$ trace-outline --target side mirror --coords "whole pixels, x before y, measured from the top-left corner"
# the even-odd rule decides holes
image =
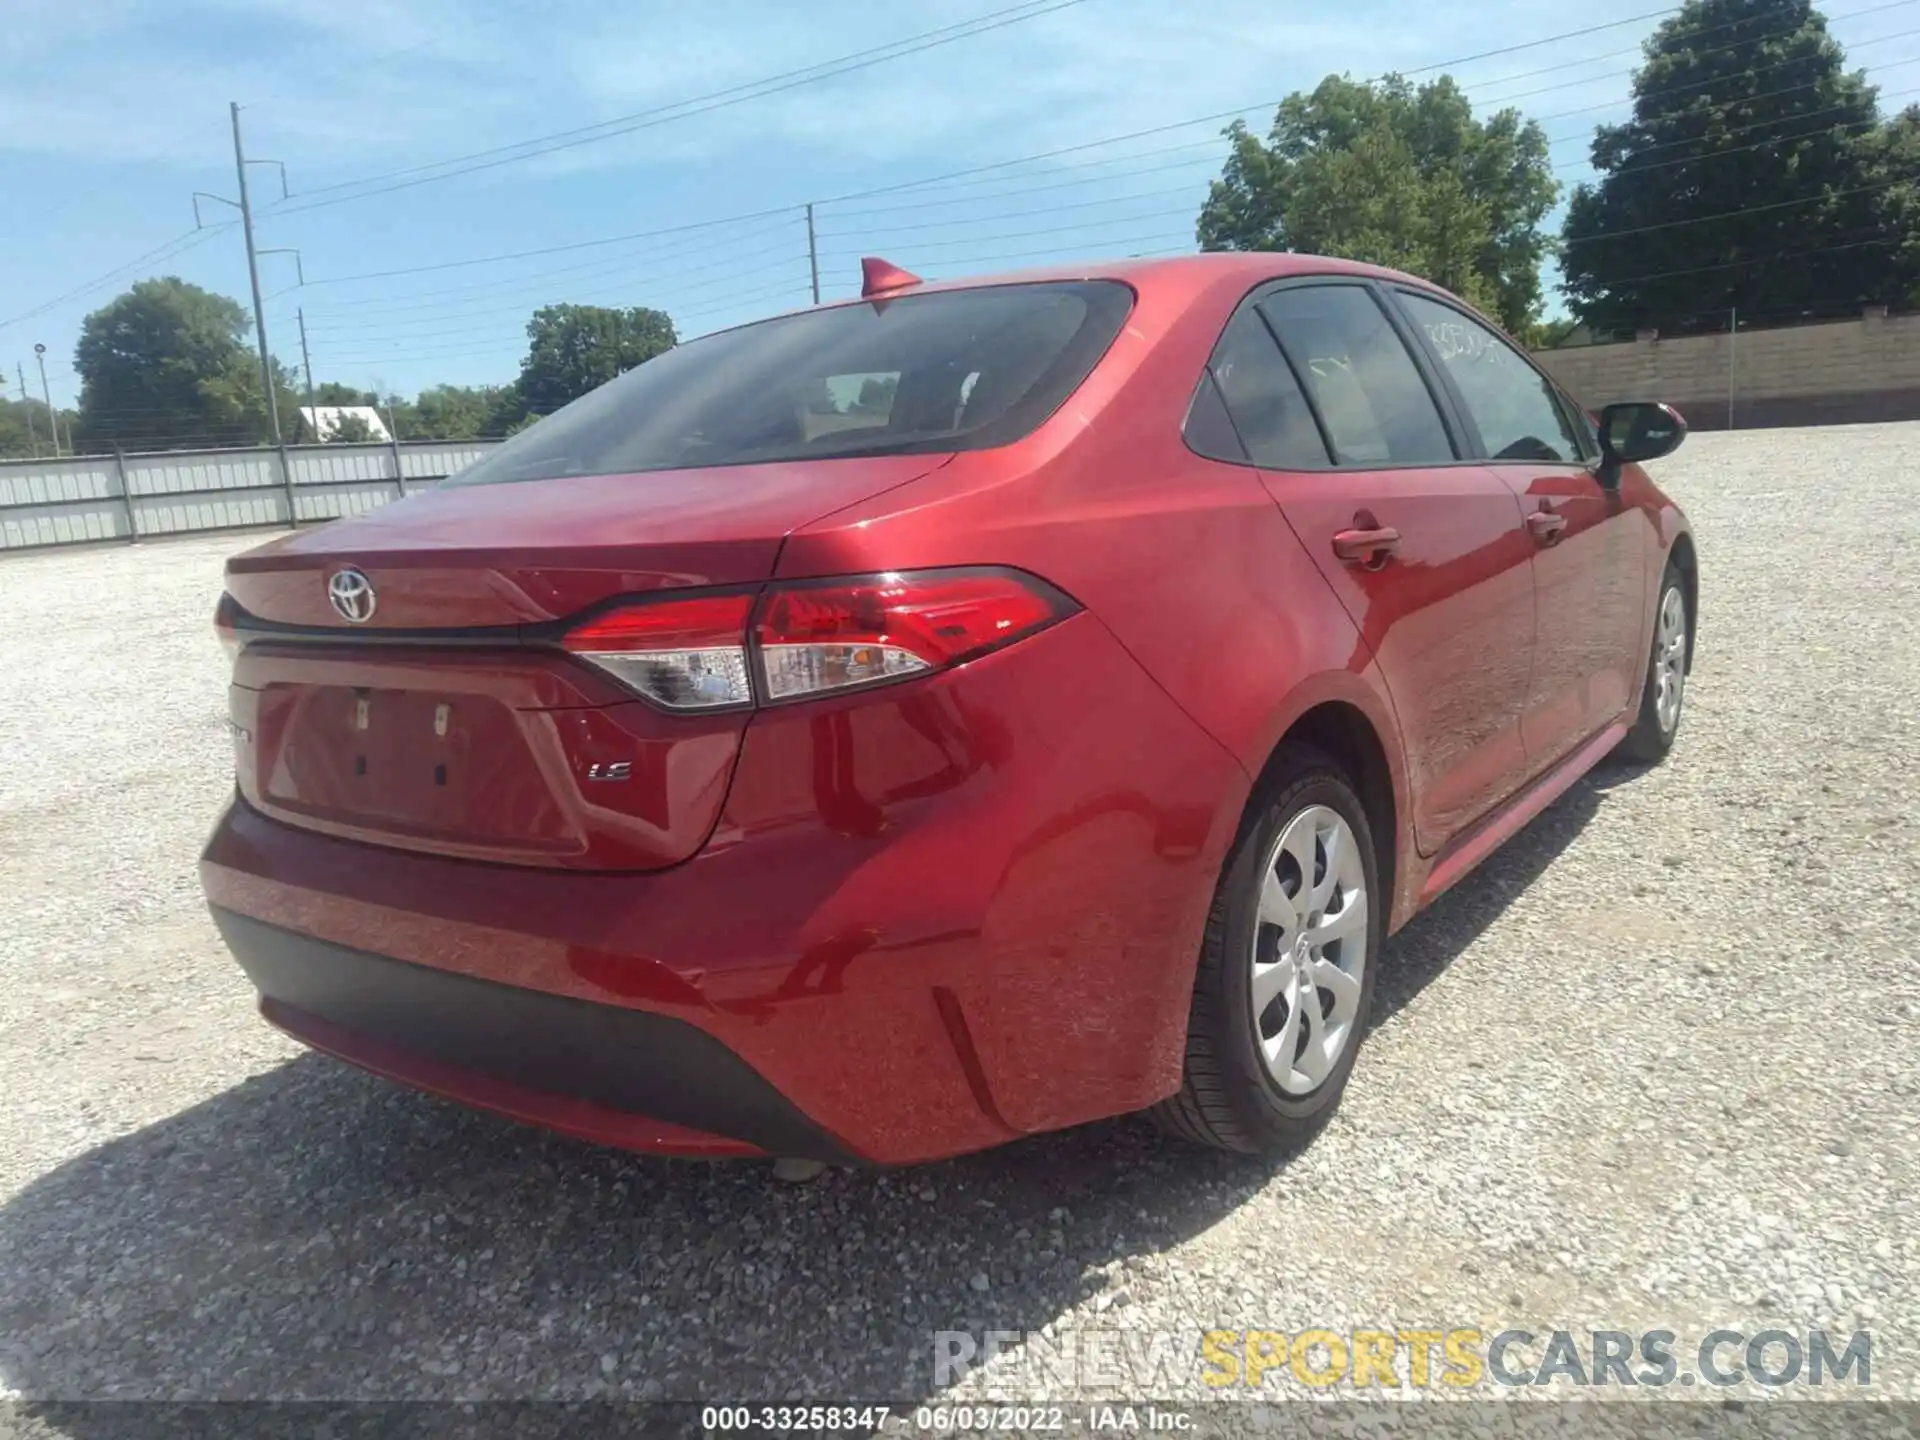
[[[1623,402],[1606,406],[1600,414],[1597,429],[1603,457],[1598,477],[1603,485],[1618,486],[1622,465],[1662,458],[1677,449],[1688,433],[1687,423],[1672,405],[1654,402]]]

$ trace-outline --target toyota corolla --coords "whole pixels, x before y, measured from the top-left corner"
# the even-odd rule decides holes
[[[868,261],[863,295],[684,343],[548,417],[433,491],[232,558],[215,624],[231,651],[237,787],[200,867],[215,919],[273,1023],[307,1044],[402,1082],[599,1142],[670,1153],[904,1163],[1141,1109],[1189,1139],[1247,1152],[1299,1145],[1336,1105],[1363,1039],[1385,939],[1609,754],[1659,761],[1675,740],[1694,642],[1697,561],[1687,521],[1638,466],[1681,442],[1680,416],[1650,401],[1587,413],[1485,318],[1427,282],[1377,268],[1298,255],[1234,253],[935,283]]]

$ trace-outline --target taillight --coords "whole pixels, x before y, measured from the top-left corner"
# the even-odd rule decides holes
[[[216,608],[214,627],[217,638],[227,653],[230,663],[237,661],[245,643],[236,627],[237,603],[230,594],[223,591]]]
[[[750,704],[753,697],[748,675],[745,638],[753,596],[736,594],[639,603],[604,613],[568,631],[561,642],[566,649],[603,670],[634,691],[673,710],[701,710]]]
[[[981,571],[894,574],[772,589],[761,603],[753,631],[767,700],[779,701],[901,678],[962,663],[1028,635],[1064,617],[1072,607],[1065,598],[1031,578],[1007,571]]]
[[[674,710],[698,710],[795,700],[929,673],[968,661],[1043,629],[1074,611],[1073,601],[1032,577],[1004,570],[970,569],[881,575],[771,586],[755,608],[752,596],[739,594],[642,601],[603,613],[569,630],[560,641],[566,650],[604,670],[636,693]]]

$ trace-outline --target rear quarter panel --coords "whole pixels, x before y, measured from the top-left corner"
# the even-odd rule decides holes
[[[1248,779],[1256,778],[1289,725],[1315,704],[1340,699],[1368,715],[1392,760],[1398,814],[1407,814],[1393,713],[1370,653],[1252,468],[1203,459],[1187,448],[1180,433],[1189,399],[1226,318],[1256,279],[1186,273],[1141,286],[1137,307],[1106,358],[1062,410],[1023,442],[1000,450],[962,453],[940,471],[873,501],[851,505],[793,534],[782,552],[776,574],[797,577],[961,564],[1010,564],[1044,577],[1086,606],[1183,711],[1232,756]],[[1244,794],[1211,797],[1238,812]]]

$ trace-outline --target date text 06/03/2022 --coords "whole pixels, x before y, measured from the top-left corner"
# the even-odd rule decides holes
[[[1184,1433],[1194,1428],[1192,1414],[1184,1409],[1156,1404],[1097,1403],[1084,1405],[964,1403],[951,1405],[920,1405],[911,1410],[911,1429],[934,1434],[1108,1432]],[[842,1405],[820,1406],[784,1405],[722,1405],[702,1407],[701,1428],[708,1433],[791,1433],[853,1431],[868,1433],[901,1429],[910,1417],[889,1405]]]
[[[920,1431],[971,1433],[995,1432],[1020,1434],[1074,1431],[1141,1431],[1161,1433],[1183,1433],[1193,1429],[1192,1413],[1181,1408],[1157,1404],[1097,1403],[1069,1406],[1052,1404],[1014,1405],[984,1403],[920,1406],[913,1411],[913,1426]]]

